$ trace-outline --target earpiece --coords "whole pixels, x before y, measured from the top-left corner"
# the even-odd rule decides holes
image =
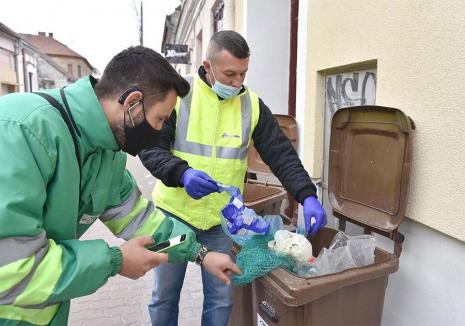
[[[120,104],[124,104],[124,102],[129,95],[130,94],[135,91],[141,91],[138,87],[134,86],[133,86],[129,88],[119,97],[118,101]]]

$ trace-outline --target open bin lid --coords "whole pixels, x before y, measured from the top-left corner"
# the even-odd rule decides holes
[[[297,123],[295,119],[288,115],[273,114],[276,119],[281,129],[291,142],[294,148],[296,148],[297,142]],[[248,172],[253,173],[264,174],[268,175],[272,174],[270,168],[263,161],[254,146],[249,146],[248,155]]]
[[[256,184],[248,183],[244,183],[244,198],[246,206],[252,206],[256,203],[258,203],[270,198],[271,196],[275,196],[278,198],[283,199],[287,193],[282,188],[278,188],[270,186],[262,187],[264,186]]]
[[[391,234],[396,230],[404,217],[407,201],[411,163],[413,121],[400,110],[392,108],[376,106],[357,106],[339,109],[332,118],[329,158],[329,199],[334,212],[354,221]]]

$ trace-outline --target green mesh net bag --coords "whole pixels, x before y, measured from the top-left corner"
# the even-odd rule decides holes
[[[282,267],[292,271],[294,268],[296,263],[289,255],[281,254],[273,251],[268,248],[268,242],[274,239],[273,235],[255,235],[244,244],[236,258],[236,263],[242,271],[242,275],[233,275],[233,282],[235,286],[239,286],[247,284],[251,282],[256,278],[263,276],[278,267]]]

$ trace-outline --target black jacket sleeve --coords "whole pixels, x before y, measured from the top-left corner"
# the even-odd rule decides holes
[[[156,147],[147,150],[143,150],[138,154],[143,164],[155,177],[163,182],[166,186],[173,187],[178,187],[182,186],[180,179],[185,171],[189,168],[188,162],[173,155],[170,150],[175,138],[176,120],[176,113],[174,109],[169,119],[164,122],[161,132],[161,137],[160,144]]]
[[[282,131],[272,113],[260,98],[259,103],[260,110],[258,123],[253,133],[252,137],[255,147],[263,160],[283,185],[299,203],[303,204],[304,199],[311,195],[316,196],[316,188],[302,164],[297,154],[289,140]]]

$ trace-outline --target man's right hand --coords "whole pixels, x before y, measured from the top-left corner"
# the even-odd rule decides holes
[[[122,255],[122,262],[119,274],[130,279],[136,279],[144,275],[148,271],[162,263],[168,262],[168,254],[164,253],[155,253],[145,248],[145,245],[151,245],[154,241],[151,236],[142,236],[131,239],[122,245],[120,248]]]
[[[208,252],[205,257],[201,265],[211,274],[227,285],[230,286],[230,278],[233,273],[238,274],[243,274],[239,268],[232,260],[230,256],[222,253],[214,252]]]
[[[199,199],[214,192],[220,191],[217,184],[209,175],[202,171],[189,168],[183,174],[181,178],[181,182],[184,186],[188,194],[194,199]]]

